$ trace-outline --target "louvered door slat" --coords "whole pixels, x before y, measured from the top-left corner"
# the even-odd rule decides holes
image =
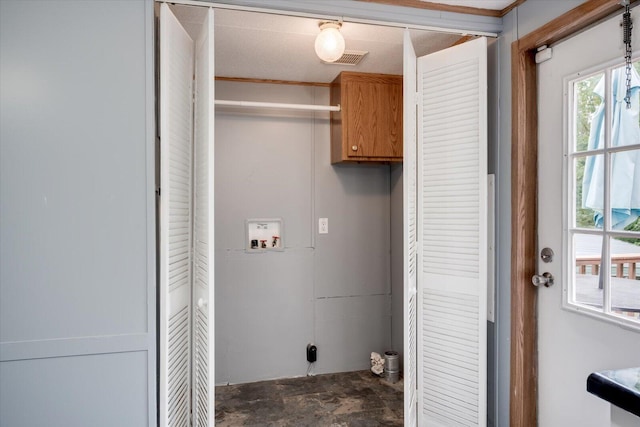
[[[213,266],[214,198],[213,194],[214,140],[214,56],[213,9],[209,8],[195,45],[195,103],[194,144],[195,148],[194,191],[194,219],[193,294],[194,312],[193,335],[194,344],[193,365],[193,426],[210,426],[214,425],[213,360],[214,353],[213,324],[214,295],[213,290],[214,273]]]
[[[404,424],[413,427],[418,426],[417,369],[417,283],[417,238],[418,232],[417,209],[417,150],[416,55],[407,29],[404,35],[404,52],[403,133],[403,179],[404,241],[404,288],[403,292],[404,318]]]
[[[161,158],[160,173],[160,311],[160,426],[187,426],[191,424],[202,426],[213,425],[213,325],[213,162],[214,71],[213,66],[213,9],[209,9],[199,37],[194,44],[166,4],[160,4],[160,127]]]
[[[421,96],[418,117],[418,210],[419,252],[418,261],[419,377],[419,424],[431,426],[481,426],[486,424],[486,199],[486,39],[480,39],[418,59],[418,85]]]
[[[160,182],[161,192],[159,217],[160,227],[160,292],[160,364],[160,426],[186,426],[189,422],[191,407],[190,403],[191,373],[191,328],[190,302],[192,270],[191,249],[192,241],[191,222],[192,124],[193,42],[181,26],[166,4],[161,4],[160,9],[160,91],[162,95],[160,106],[160,139],[161,149]]]

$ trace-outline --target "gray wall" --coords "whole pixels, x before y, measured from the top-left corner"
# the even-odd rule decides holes
[[[235,383],[307,375],[306,346],[313,341],[318,347],[318,361],[312,369],[313,373],[341,372],[368,368],[370,351],[385,351],[391,344],[390,248],[390,184],[389,165],[330,165],[329,113],[287,112],[272,110],[216,108],[216,187],[216,383]],[[216,82],[216,98],[329,105],[328,89],[319,87]],[[284,218],[284,251],[258,254],[245,252],[245,218]],[[329,218],[329,234],[317,235],[318,217]]]
[[[390,167],[391,193],[391,209],[390,213],[391,227],[391,282],[392,304],[392,327],[391,331],[392,341],[392,348],[400,353],[401,360],[403,360],[404,326],[403,318],[404,306],[403,292],[404,284],[404,250],[403,245],[404,241],[403,230],[403,169],[402,164],[395,164]]]
[[[0,426],[115,426],[155,425],[155,253],[153,127],[153,7],[151,1],[114,2],[108,1],[0,1]]]
[[[498,107],[499,93],[499,61],[498,48],[499,44],[497,39],[490,39],[488,43],[487,59],[488,77],[487,87],[488,97],[488,174],[497,174],[497,152],[499,140],[499,111]],[[497,348],[496,341],[497,327],[494,316],[494,322],[487,321],[487,420],[488,426],[496,426],[496,385],[498,380],[497,367]],[[494,286],[494,305],[495,303],[495,289],[498,285],[495,280],[494,283],[488,283],[489,287]],[[493,261],[495,266],[495,260],[490,259],[489,262]],[[500,221],[493,219],[496,223]],[[495,234],[493,237],[495,242]]]

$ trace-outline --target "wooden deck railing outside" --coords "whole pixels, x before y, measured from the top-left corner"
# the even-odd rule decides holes
[[[636,279],[637,266],[640,262],[640,253],[638,254],[625,254],[612,256],[611,261],[612,266],[616,266],[616,277],[621,278],[625,278],[625,265],[626,267],[626,277],[630,279]],[[587,274],[598,275],[600,269],[601,259],[600,255],[595,257],[584,257],[576,258],[577,274]],[[590,266],[589,273],[586,268]]]

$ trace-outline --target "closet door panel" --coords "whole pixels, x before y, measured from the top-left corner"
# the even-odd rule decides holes
[[[486,38],[480,38],[418,59],[419,117],[418,171],[419,253],[418,259],[419,377],[419,424],[434,426],[447,425],[486,426],[486,343],[487,257],[487,139]]]
[[[198,427],[203,426],[213,426],[214,422],[214,333],[214,201],[214,79],[214,12],[210,7],[196,44],[195,60],[194,163],[194,211],[193,308],[193,338],[194,342],[193,367],[193,425]]]
[[[416,76],[417,68],[417,59],[411,40],[409,30],[405,30],[404,39],[404,56],[403,109],[404,139],[403,187],[404,266],[403,270],[404,278],[403,302],[404,342],[404,426],[417,426],[417,231],[417,152],[417,80]]]
[[[159,257],[160,289],[159,293],[160,341],[160,426],[189,426],[191,407],[191,302],[192,260],[191,256],[192,238],[192,127],[192,92],[194,51],[193,42],[165,3],[160,6],[160,164]]]

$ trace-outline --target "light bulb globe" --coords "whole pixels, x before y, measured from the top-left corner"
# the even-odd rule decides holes
[[[343,55],[345,48],[345,42],[343,37],[339,30],[340,26],[338,23],[324,23],[320,25],[321,31],[316,38],[315,43],[315,51],[318,57],[325,62],[335,62]]]

